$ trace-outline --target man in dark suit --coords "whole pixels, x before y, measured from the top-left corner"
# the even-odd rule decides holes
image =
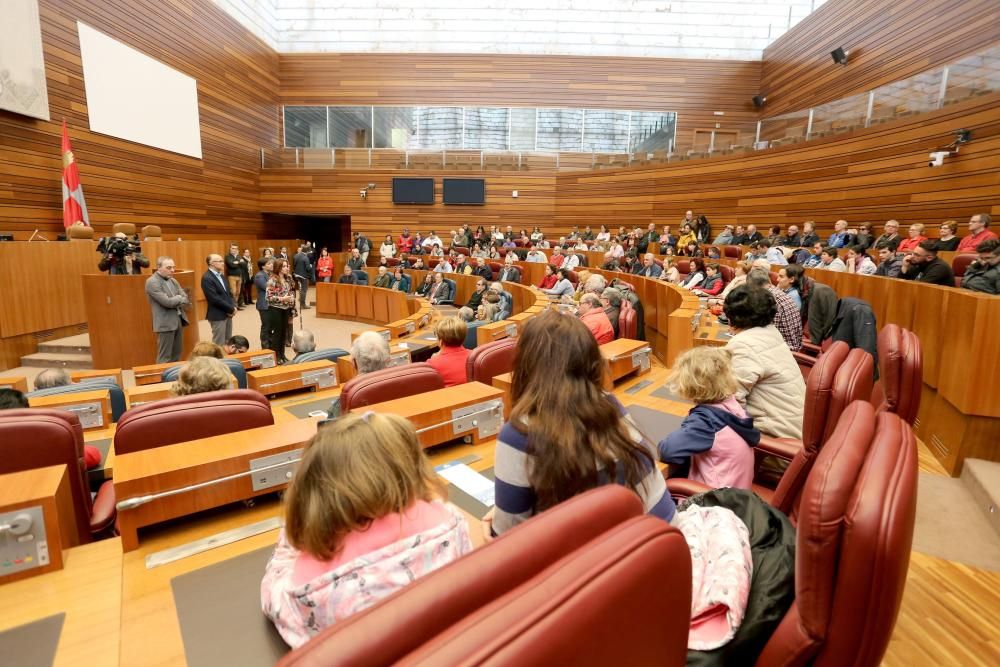
[[[189,323],[183,309],[191,305],[188,295],[173,276],[175,269],[175,261],[169,257],[158,257],[156,271],[146,280],[145,291],[152,310],[153,330],[157,335],[157,356],[156,363],[179,361],[181,356],[183,340],[183,327]]]
[[[476,265],[472,272],[472,274],[480,277],[487,281],[493,281],[493,272],[491,268],[486,265],[486,260],[481,257],[476,259]]]
[[[508,252],[505,256],[505,261],[504,266],[496,280],[503,281],[507,281],[516,283],[520,283],[521,279],[521,273],[519,268],[514,265],[514,253]]]
[[[308,308],[307,301],[309,282],[309,278],[312,272],[312,266],[306,251],[309,246],[303,244],[299,248],[293,259],[293,268],[294,278],[299,288],[299,295],[300,309],[304,309]]]
[[[206,318],[210,324],[212,332],[212,341],[222,347],[232,335],[232,318],[236,312],[236,304],[231,294],[223,272],[225,267],[225,262],[221,255],[211,253],[206,260],[209,270],[202,276],[201,283],[202,290],[207,300],[207,311]]]

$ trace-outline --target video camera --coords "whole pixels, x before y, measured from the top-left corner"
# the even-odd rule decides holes
[[[97,252],[114,256],[116,258],[120,259],[132,254],[139,254],[141,251],[141,247],[138,241],[126,238],[110,237],[105,237],[100,239],[97,248]]]

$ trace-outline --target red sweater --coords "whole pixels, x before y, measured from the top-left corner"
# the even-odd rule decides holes
[[[558,280],[559,276],[555,274],[551,274],[551,275],[544,277],[538,286],[541,289],[551,289],[555,284]]]
[[[984,241],[998,238],[996,234],[987,228],[975,235],[968,235],[962,239],[958,247],[958,252],[976,252],[976,247]]]
[[[466,362],[470,351],[462,345],[454,346],[446,346],[442,344],[440,351],[431,357],[428,362],[442,377],[446,387],[462,384],[467,382]]]
[[[897,251],[902,252],[912,251],[914,249],[921,243],[928,238],[924,236],[920,235],[915,238],[908,238],[900,242]]]

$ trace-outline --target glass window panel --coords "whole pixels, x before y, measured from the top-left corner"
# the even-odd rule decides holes
[[[949,66],[949,70],[945,102],[957,101],[987,92],[1000,90],[1000,47],[986,51],[982,54],[970,57]]]
[[[823,135],[856,130],[864,126],[868,103],[868,94],[861,94],[819,106],[813,109],[812,135]]]
[[[463,108],[459,107],[417,107],[414,111],[418,128],[417,137],[420,149],[462,149]]]
[[[627,152],[629,148],[628,140],[630,111],[589,110],[584,111],[584,127],[583,150],[593,152]]]
[[[487,150],[507,150],[508,128],[508,120],[509,110],[505,108],[477,108],[471,107],[465,109],[465,148]]]
[[[292,148],[328,148],[327,115],[326,107],[307,107],[285,106],[284,111],[285,146]]]
[[[538,109],[537,150],[560,151],[582,151],[583,111],[579,109]]]
[[[774,145],[781,145],[787,143],[794,143],[805,139],[809,113],[807,109],[761,120],[760,141],[779,142]]]
[[[632,111],[631,116],[631,144],[629,148],[629,152],[651,152],[659,150],[667,150],[672,147],[675,139],[676,114],[671,112]]]
[[[924,112],[937,108],[940,91],[942,70],[931,72],[925,72],[905,80],[886,85],[875,90],[872,115],[872,119],[893,118],[903,114]]]
[[[533,151],[536,147],[536,108],[510,108],[510,151]]]
[[[413,107],[374,107],[374,126],[373,130],[375,143],[374,148],[389,148],[404,149],[417,148],[416,136],[417,132],[417,124]]]
[[[372,106],[360,106],[358,107],[329,107],[329,134],[332,146],[340,148],[370,148],[372,144]]]

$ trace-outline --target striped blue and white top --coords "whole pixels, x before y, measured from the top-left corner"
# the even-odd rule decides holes
[[[530,485],[528,472],[532,457],[528,452],[528,437],[508,422],[502,428],[498,437],[494,463],[496,504],[493,520],[493,531],[500,534],[535,515],[537,499],[534,489]],[[623,406],[611,394],[605,394],[606,398],[613,403],[625,422],[628,431],[635,442],[640,443],[649,451],[651,457],[647,476],[634,490],[642,501],[646,512],[671,522],[676,510],[676,506],[666,487],[662,474],[656,466],[657,456],[654,444],[644,438]],[[600,484],[608,483],[607,475],[601,472]]]

